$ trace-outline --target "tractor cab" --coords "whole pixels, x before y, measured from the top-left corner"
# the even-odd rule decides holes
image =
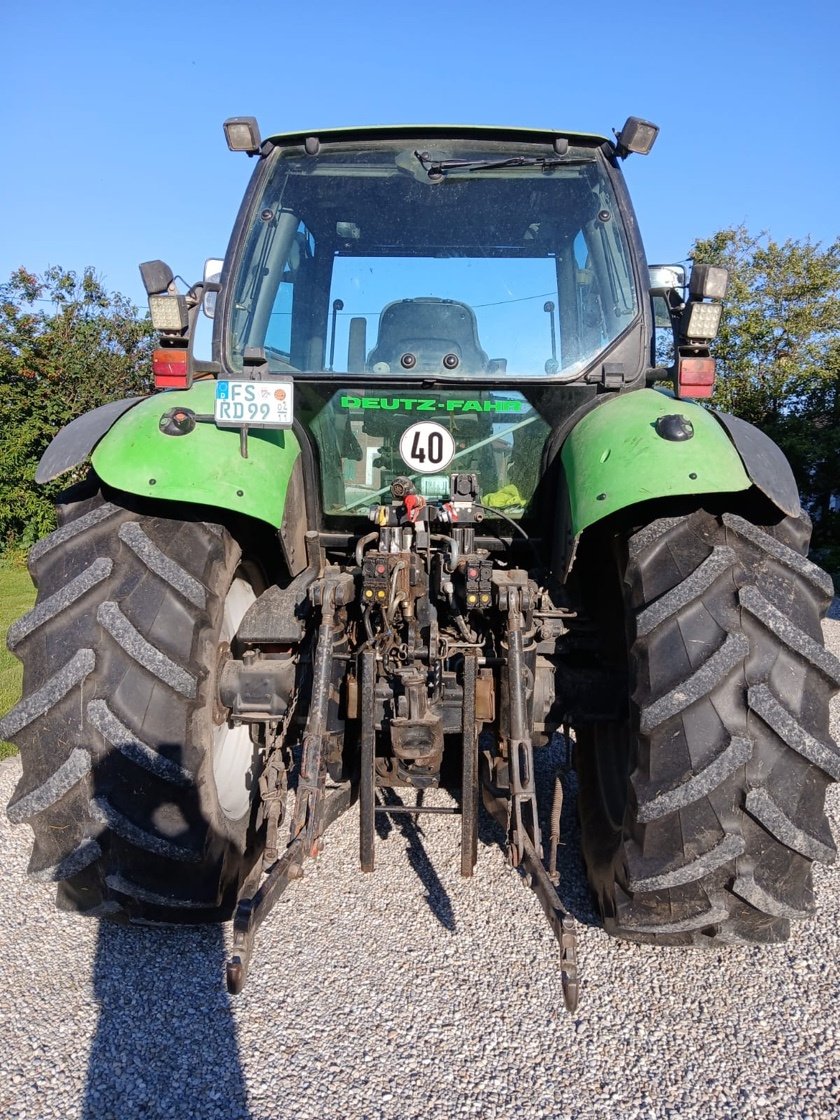
[[[614,150],[598,137],[566,137],[523,130],[470,130],[455,136],[441,128],[419,133],[404,129],[330,132],[317,138],[292,135],[267,140],[232,239],[223,276],[223,312],[217,319],[217,358],[232,372],[242,369],[246,348],[264,348],[270,370],[280,373],[427,376],[450,380],[481,375],[577,381],[637,324],[643,307],[641,255]]]
[[[560,420],[591,399],[604,384],[639,382],[650,363],[651,326],[644,263],[614,149],[601,138],[518,130],[352,130],[276,137],[258,146],[260,161],[239,217],[224,267],[213,349],[223,377],[240,378],[260,362],[262,379],[291,378],[297,411],[316,448],[325,527],[351,527],[399,476],[408,475],[422,496],[444,498],[452,470],[474,473],[486,506],[518,519],[529,519],[548,435]],[[574,387],[572,393],[545,392],[560,385]]]

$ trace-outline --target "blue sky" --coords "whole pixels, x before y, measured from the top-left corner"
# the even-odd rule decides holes
[[[681,260],[695,238],[739,222],[777,237],[831,242],[840,234],[837,49],[840,7],[827,2],[642,4],[431,0],[405,5],[362,0],[237,3],[36,2],[7,1],[0,8],[2,153],[0,164],[0,283],[20,264],[38,272],[51,263],[75,269],[93,264],[108,286],[144,302],[137,263],[160,256],[189,281],[199,278],[205,256],[222,255],[252,162],[227,151],[220,124],[229,115],[256,115],[264,133],[359,124],[458,122],[564,128],[606,134],[632,113],[658,123],[662,131],[651,157],[632,157],[625,166],[650,261]]]

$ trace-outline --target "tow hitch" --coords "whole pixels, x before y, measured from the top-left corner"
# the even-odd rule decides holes
[[[240,628],[246,639],[275,634],[286,639],[302,636],[301,616],[310,619],[311,657],[262,658],[259,650],[226,665],[220,678],[231,719],[254,720],[260,706],[282,718],[266,768],[262,792],[267,831],[265,878],[256,893],[240,898],[235,915],[233,951],[226,967],[229,992],[242,991],[257,930],[290,882],[302,877],[304,860],[320,853],[322,836],[330,824],[358,800],[360,870],[374,871],[376,814],[460,814],[460,874],[470,878],[476,864],[479,789],[483,787],[485,806],[505,831],[507,856],[537,895],[560,946],[562,987],[567,1009],[575,1011],[579,992],[574,921],[564,908],[555,884],[560,804],[553,805],[549,871],[544,867],[531,733],[534,703],[536,583],[522,570],[476,545],[475,528],[483,518],[475,476],[454,474],[447,500],[426,501],[406,477],[391,483],[391,504],[372,507],[370,517],[380,528],[357,541],[354,570],[328,566],[315,533],[307,534],[310,574],[299,577],[300,603],[290,588],[266,607],[258,602]],[[296,793],[287,848],[278,855],[277,837],[291,753],[281,740],[290,736],[298,690],[311,693],[302,739]],[[461,791],[457,808],[423,805],[422,792],[437,785]],[[417,805],[379,803],[376,793],[401,787],[417,790]],[[355,768],[344,774],[335,748],[349,738],[357,744]],[[493,745],[480,753],[482,727]],[[290,665],[295,667],[299,683],[291,684]]]

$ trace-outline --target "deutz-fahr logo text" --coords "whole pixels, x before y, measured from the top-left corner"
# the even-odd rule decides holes
[[[428,398],[377,396],[379,397],[364,397],[345,394],[340,397],[340,407],[352,410],[363,409],[393,411],[462,413],[472,412],[481,413],[518,413],[528,406],[525,401],[512,399],[487,399],[483,400],[450,398],[443,400]]]

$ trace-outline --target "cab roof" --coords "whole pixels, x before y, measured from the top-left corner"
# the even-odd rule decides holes
[[[353,141],[421,138],[467,138],[511,142],[550,143],[561,137],[573,141],[598,144],[613,143],[609,138],[596,134],[574,132],[560,129],[543,129],[506,126],[493,126],[442,124],[414,124],[410,125],[388,125],[306,130],[272,134],[265,138],[270,144],[281,147],[302,145],[308,137],[316,137],[324,142],[335,141]]]

